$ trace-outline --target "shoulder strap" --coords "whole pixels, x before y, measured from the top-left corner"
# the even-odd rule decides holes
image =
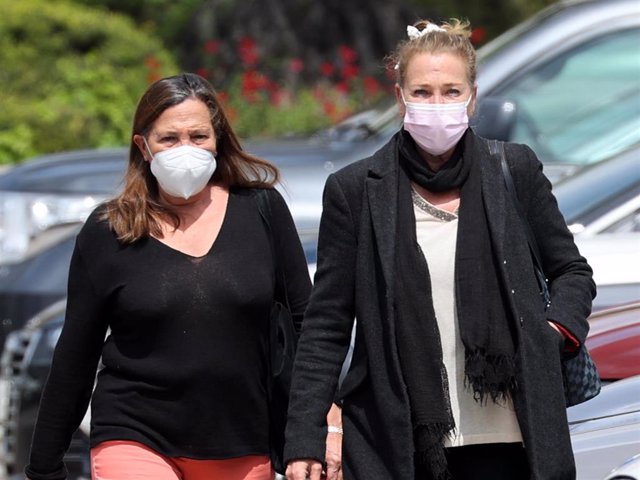
[[[286,284],[286,280],[277,244],[271,225],[272,223],[272,213],[268,190],[260,188],[255,190],[255,196],[259,212],[265,225],[271,248],[275,272],[275,295],[277,299],[281,299],[281,302],[290,310]]]
[[[489,149],[491,154],[500,156],[501,167],[505,183],[506,189],[510,196],[523,225],[527,239],[528,245],[531,253],[542,294],[547,305],[547,307],[550,303],[550,297],[546,277],[542,265],[538,245],[530,225],[526,218],[520,202],[517,196],[515,185],[508,165],[506,159],[504,148],[504,142],[496,140],[488,140]]]

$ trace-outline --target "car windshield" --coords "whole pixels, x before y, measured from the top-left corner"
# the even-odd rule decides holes
[[[547,63],[516,77],[495,91],[493,95],[512,101],[517,105],[517,117],[510,141],[529,144],[544,162],[558,162],[582,165],[598,162],[640,142],[640,35],[639,29],[629,29],[600,37],[557,56]]]

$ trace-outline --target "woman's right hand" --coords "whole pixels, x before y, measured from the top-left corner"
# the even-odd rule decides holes
[[[322,470],[322,464],[316,460],[312,459],[301,459],[295,460],[289,462],[285,473],[287,480],[321,480]]]

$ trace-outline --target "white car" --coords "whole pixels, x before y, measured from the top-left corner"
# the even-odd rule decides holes
[[[582,480],[603,480],[612,470],[640,452],[640,376],[635,376],[605,385],[598,396],[584,403],[571,407],[567,410],[570,428],[571,438],[577,469],[577,479]]]

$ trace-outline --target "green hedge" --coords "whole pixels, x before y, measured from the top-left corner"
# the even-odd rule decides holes
[[[132,115],[137,101],[150,82],[160,77],[178,72],[175,61],[156,38],[124,16],[61,1],[37,0],[0,0],[0,130],[0,163],[15,162],[36,154],[77,148],[119,145],[128,142]]]

